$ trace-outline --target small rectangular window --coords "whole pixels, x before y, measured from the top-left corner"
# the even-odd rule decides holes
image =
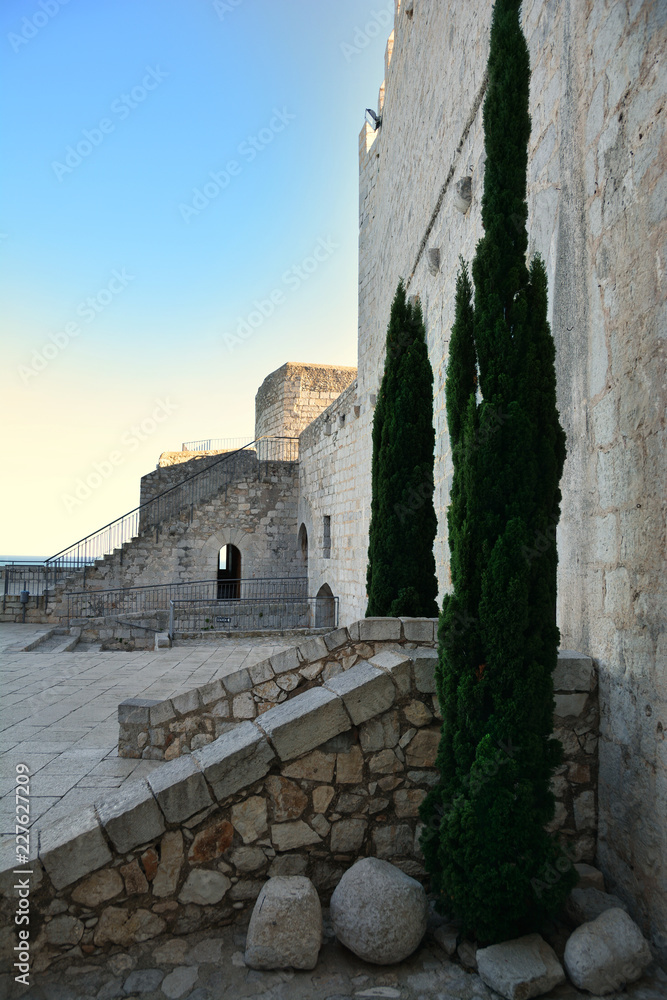
[[[331,518],[328,514],[323,517],[323,558],[330,558],[331,550]]]

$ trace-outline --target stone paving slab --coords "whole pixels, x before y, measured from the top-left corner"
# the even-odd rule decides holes
[[[30,767],[33,829],[38,831],[66,813],[92,803],[102,788],[117,789],[130,780],[146,776],[163,762],[121,759],[117,753],[118,728],[117,711],[119,702],[132,697],[163,699],[177,695],[255,663],[294,644],[294,638],[221,639],[219,644],[184,645],[161,651],[101,652],[93,647],[87,652],[19,651],[48,631],[48,627],[3,622],[0,626],[0,800],[0,837],[9,835],[13,829],[15,765],[23,762]]]

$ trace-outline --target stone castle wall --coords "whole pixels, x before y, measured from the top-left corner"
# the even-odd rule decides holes
[[[287,363],[267,377],[258,390],[255,401],[256,414],[255,437],[277,436],[282,437],[295,437],[344,391],[357,374],[355,368],[295,363]]]
[[[191,476],[217,463],[226,452],[220,451],[206,451],[202,452],[181,451],[161,453],[157,468],[141,478],[140,493],[140,504],[144,504],[160,494],[178,485]]]
[[[557,533],[560,557],[558,617],[564,645],[587,650],[599,662],[602,711],[599,857],[607,878],[654,941],[667,941],[667,769],[665,656],[665,430],[666,392],[664,339],[667,207],[665,70],[667,6],[659,0],[563,0],[547,4],[526,0],[522,12],[532,65],[528,203],[530,251],[544,255],[549,281],[549,316],[556,345],[559,407],[567,435],[568,457],[563,482],[563,516]],[[415,0],[412,15],[399,8],[386,56],[382,127],[375,133],[366,125],[360,139],[359,361],[355,405],[360,407],[356,425],[314,441],[315,430],[336,414],[337,403],[303,434],[299,523],[314,506],[313,533],[325,502],[332,525],[331,588],[341,596],[341,622],[363,615],[370,490],[372,405],[384,365],[384,342],[391,301],[400,276],[422,304],[435,380],[437,563],[442,595],[450,583],[445,515],[452,468],[445,416],[444,383],[459,253],[471,260],[482,232],[480,209],[485,160],[482,113],[492,0],[464,6],[449,0]],[[470,176],[473,201],[465,214],[455,208],[457,182]],[[323,562],[311,559],[319,583]]]
[[[243,578],[289,577],[302,575],[296,549],[298,466],[290,462],[258,463],[249,456],[246,469],[241,469],[232,482],[213,496],[182,512],[181,516],[169,518],[155,530],[147,531],[85,571],[85,589],[89,591],[217,579],[219,549],[224,545],[232,544],[239,548],[241,555],[241,573]],[[66,593],[84,589],[83,573],[79,572],[67,586],[65,595],[49,602],[52,616],[65,616],[67,612]]]

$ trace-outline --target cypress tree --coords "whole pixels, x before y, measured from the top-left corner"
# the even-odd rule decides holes
[[[429,359],[421,307],[407,302],[404,284],[400,281],[392,304],[387,333],[385,367],[375,409],[373,427],[372,487],[367,580],[368,605],[366,616],[436,616],[438,588],[433,551],[437,522],[433,501],[433,471],[435,436],[433,424],[433,375]]]
[[[495,0],[491,30],[488,89],[484,107],[486,162],[482,214],[484,230],[473,264],[474,300],[465,264],[460,269],[447,375],[447,412],[454,470],[448,519],[453,592],[445,598],[439,628],[438,692],[443,714],[443,731],[438,757],[441,780],[422,805],[424,854],[436,888],[461,917],[465,929],[486,944],[536,930],[545,918],[557,912],[577,878],[555,837],[544,831],[555,812],[550,780],[563,752],[553,735],[553,672],[557,659],[555,526],[558,520],[565,442],[556,407],[555,351],[547,320],[547,283],[543,263],[538,257],[526,267],[527,235],[526,171],[529,134],[529,56],[519,17],[520,0]]]

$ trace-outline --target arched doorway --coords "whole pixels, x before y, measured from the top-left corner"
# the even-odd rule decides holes
[[[297,543],[297,562],[299,569],[299,575],[307,578],[308,570],[308,536],[306,527],[303,522],[299,529]]]
[[[240,598],[241,554],[236,546],[229,544],[223,546],[219,551],[217,578],[218,582],[217,593],[218,599]]]
[[[328,584],[324,584],[319,590],[317,595],[315,613],[315,628],[335,628],[335,601],[331,589]]]

